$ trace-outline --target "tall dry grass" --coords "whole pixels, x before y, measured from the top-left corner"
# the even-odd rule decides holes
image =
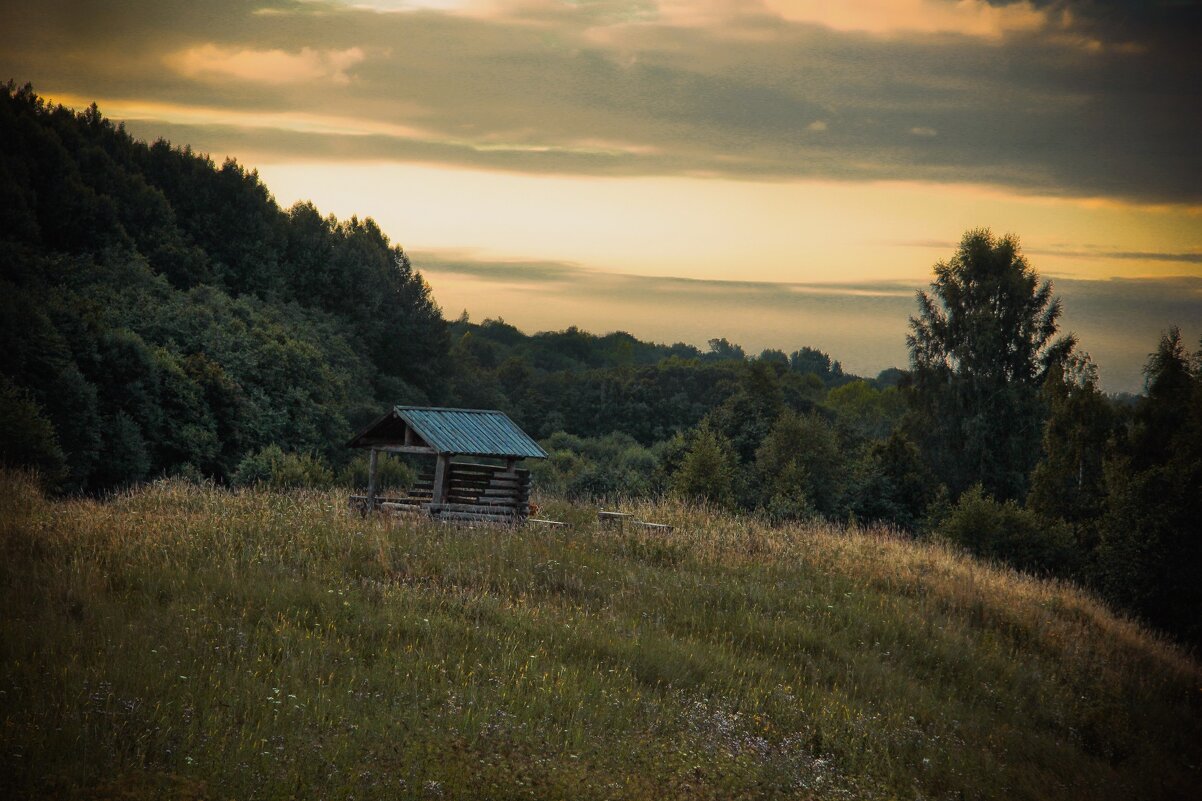
[[[639,516],[675,525],[671,535],[597,528],[592,510],[544,498],[549,515],[573,522],[571,530],[473,528],[351,514],[338,493],[231,492],[179,483],[150,485],[106,501],[46,501],[27,477],[6,472],[0,480],[0,790],[6,797],[387,798],[1187,798],[1202,784],[1202,670],[1187,655],[1070,587],[1033,579],[881,532],[806,526],[778,527],[667,501],[626,505]]]

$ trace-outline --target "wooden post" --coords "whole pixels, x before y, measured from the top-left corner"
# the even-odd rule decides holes
[[[378,463],[378,450],[374,448],[370,449],[369,466],[369,478],[366,503],[366,511],[375,511],[376,496],[378,487],[377,479]]]
[[[432,484],[432,504],[436,507],[443,503],[446,497],[446,490],[449,478],[449,472],[450,455],[446,454],[438,454],[436,458],[436,464],[434,476]]]

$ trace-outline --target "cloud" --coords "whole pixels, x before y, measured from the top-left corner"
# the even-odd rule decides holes
[[[584,267],[570,262],[535,260],[493,259],[468,251],[444,251],[412,251],[409,256],[422,271],[431,274],[451,274],[497,283],[517,284],[529,287],[561,286],[571,292],[597,293],[625,298],[629,295],[638,295],[650,298],[670,294],[680,299],[707,300],[752,296],[768,303],[803,296],[815,298],[903,299],[909,302],[914,298],[915,287],[911,282],[899,281],[852,282],[778,282],[696,278],[618,273]]]
[[[293,111],[265,111],[151,101],[119,101],[104,104],[100,110],[108,117],[135,123],[150,121],[177,126],[182,130],[201,129],[219,130],[234,129],[352,137],[377,136],[392,139],[431,139],[436,135],[418,127],[378,121]],[[55,94],[46,99],[72,107],[83,107],[92,102],[86,98],[69,94]],[[415,108],[411,114],[420,116],[421,111]]]
[[[1172,262],[1190,264],[1202,264],[1202,252],[1119,251],[1113,250],[1093,249],[1089,250],[1071,249],[1045,248],[1041,249],[1027,249],[1027,253],[1038,255],[1051,255],[1087,259],[1101,259]]]
[[[341,50],[325,50],[303,47],[298,51],[241,49],[207,43],[169,54],[164,58],[167,65],[186,77],[213,80],[232,79],[269,84],[309,84],[313,82],[328,82],[339,85],[350,83],[349,69],[365,59],[365,52],[357,46]]]
[[[474,3],[470,0],[345,0],[344,5],[359,9],[368,9],[381,12],[411,12],[427,10],[446,11],[455,11],[468,10],[479,3]]]
[[[419,258],[424,272],[481,278],[498,283],[541,284],[577,281],[594,273],[577,265],[561,262],[500,260],[482,259],[467,251],[443,251],[438,253],[410,254],[411,258]]]
[[[1063,247],[1054,245],[1032,248],[1024,247],[1023,252],[1028,255],[1043,255],[1069,258],[1086,259],[1175,262],[1187,264],[1202,264],[1202,251],[1141,251],[1119,250],[1091,246],[1081,247]],[[957,248],[958,243],[948,240],[907,240],[905,241],[891,241],[884,244],[925,249],[936,249],[951,252]]]
[[[1037,8],[1029,2],[1011,2],[996,5],[980,0],[841,0],[837,2],[824,2],[812,0],[765,0],[765,6],[784,19],[795,22],[813,23],[841,31],[859,31],[882,35],[896,35],[904,33],[948,33],[992,39],[998,39],[1015,31],[1038,31],[1049,24],[1048,10]]]
[[[361,121],[361,130],[247,129],[215,114],[207,121],[164,117],[174,134],[205,150],[286,154],[299,158],[389,158],[538,173],[712,176],[766,180],[811,178],[989,183],[1029,193],[1202,205],[1202,150],[1195,145],[1202,109],[1195,101],[1202,69],[1195,47],[1202,25],[1188,7],[1154,4],[908,0],[914,14],[892,21],[869,14],[883,0],[765,5],[759,0],[693,3],[557,2],[544,1],[435,3],[261,1],[254,7],[230,0],[201,4],[139,0],[104,9],[61,0],[12,5],[0,35],[0,72],[51,93],[67,93],[101,102],[128,100]]]

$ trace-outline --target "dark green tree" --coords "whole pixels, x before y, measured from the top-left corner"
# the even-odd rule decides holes
[[[829,517],[836,515],[845,480],[845,466],[837,435],[829,422],[819,414],[799,415],[785,410],[777,419],[757,451],[755,465],[761,488],[763,508],[774,518],[796,518],[816,514]]]
[[[677,471],[672,478],[672,488],[675,493],[690,500],[707,502],[720,507],[730,507],[734,505],[737,495],[737,476],[738,464],[729,440],[705,424],[697,429]]]
[[[988,494],[1001,499],[1020,499],[1025,495],[1027,479],[1038,457],[1043,417],[1040,388],[1049,365],[1064,360],[1075,344],[1072,336],[1055,339],[1061,308],[1049,282],[1041,281],[1022,254],[1015,236],[995,237],[988,229],[967,231],[951,260],[937,263],[931,292],[918,292],[919,314],[910,318],[911,333],[907,336],[913,377],[911,431],[941,479],[955,494],[979,482]]]
[[[754,461],[757,449],[785,407],[785,400],[777,372],[769,362],[756,361],[748,365],[740,379],[737,391],[710,413],[707,419],[710,425],[732,443],[735,454],[741,463],[750,463]]]
[[[858,437],[877,439],[887,437],[895,428],[905,412],[905,402],[901,393],[895,388],[888,388],[883,391],[876,388],[868,381],[855,380],[831,390],[827,395],[823,405],[835,412],[841,424],[846,426]]]
[[[820,350],[806,346],[792,353],[789,358],[790,365],[792,370],[802,374],[813,373],[825,382],[841,378],[844,374],[841,365],[838,361],[833,361],[829,355]]]
[[[1097,388],[1097,369],[1086,354],[1075,354],[1064,362],[1052,366],[1043,387],[1043,395],[1048,409],[1043,438],[1043,457],[1033,472],[1027,507],[1047,518],[1065,521],[1074,529],[1079,545],[1084,552],[1092,551],[1096,544],[1096,521],[1103,511],[1105,498],[1104,464],[1116,420],[1114,409]]]
[[[936,483],[915,445],[900,432],[894,431],[887,439],[875,441],[868,450],[860,464],[851,509],[861,521],[889,523],[907,531],[918,530],[936,493]]]
[[[57,432],[40,407],[27,391],[20,389],[4,376],[0,374],[0,465],[30,468],[36,470],[44,483],[53,486],[66,475],[65,457],[58,440]]]
[[[1202,624],[1198,612],[1202,607],[1202,476],[1202,350],[1191,359],[1175,327],[1162,337],[1145,370],[1148,391],[1136,408],[1134,423],[1120,453],[1106,465],[1106,502],[1095,563],[1095,581],[1109,599],[1194,644],[1202,644]]]
[[[339,222],[304,203],[285,215],[255,173],[231,161],[222,165],[162,141],[147,146],[104,118],[95,106],[79,113],[43,102],[29,87],[0,86],[0,359],[0,376],[15,389],[6,408],[12,420],[26,419],[33,441],[6,449],[4,458],[38,465],[50,476],[55,442],[65,465],[61,490],[101,491],[158,475],[186,474],[228,480],[246,455],[275,444],[341,465],[350,457],[341,446],[353,425],[370,419],[386,402],[426,402],[443,394],[448,373],[446,325],[422,277],[371,220]]]
[[[789,358],[784,352],[778,349],[764,349],[757,358],[762,362],[781,365],[787,369],[789,365]]]
[[[746,355],[741,346],[730,342],[724,338],[713,338],[708,340],[709,352],[704,355],[704,358],[708,360],[734,360],[741,361],[745,360]]]

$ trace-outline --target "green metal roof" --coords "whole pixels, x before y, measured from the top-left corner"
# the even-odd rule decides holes
[[[396,406],[392,411],[358,434],[349,444],[352,448],[403,442],[405,424],[427,445],[438,453],[507,458],[547,458],[546,452],[502,412],[493,410],[459,409],[428,407]]]

